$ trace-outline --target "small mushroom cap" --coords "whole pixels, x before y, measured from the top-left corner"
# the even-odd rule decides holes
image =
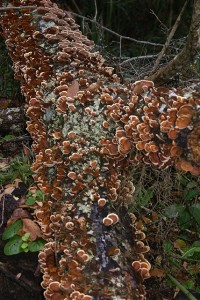
[[[69,230],[73,230],[74,228],[74,223],[72,222],[67,222],[65,225],[65,227]]]
[[[114,225],[115,224],[118,222],[119,222],[119,218],[117,214],[113,213],[109,213],[111,214],[108,214],[107,218],[111,219]]]
[[[104,207],[107,201],[105,200],[107,199],[101,198],[98,200],[98,206],[100,207]]]
[[[54,292],[58,292],[60,289],[60,283],[58,281],[54,281],[50,283],[49,286],[50,290]]]
[[[141,267],[141,265],[140,261],[134,261],[132,264],[132,266],[137,273],[140,269]]]
[[[103,219],[103,223],[105,226],[109,226],[113,224],[113,220],[110,218],[106,217]]]
[[[149,270],[145,268],[141,268],[140,273],[143,279],[146,279],[150,277],[150,275]]]

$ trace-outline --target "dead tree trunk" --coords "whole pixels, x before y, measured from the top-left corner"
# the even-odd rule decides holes
[[[21,81],[21,88],[28,104],[27,115],[29,119],[26,126],[34,141],[33,148],[36,160],[32,166],[35,181],[46,197],[45,203],[34,212],[47,240],[47,244],[39,255],[40,266],[44,275],[42,285],[46,299],[127,299],[146,299],[144,281],[149,276],[150,265],[144,255],[150,249],[145,243],[145,235],[137,226],[134,215],[128,212],[128,205],[132,200],[134,188],[129,177],[129,169],[131,165],[142,161],[158,168],[165,168],[174,164],[181,170],[200,175],[198,137],[200,132],[197,107],[200,101],[191,93],[154,89],[152,82],[142,81],[129,86],[122,85],[118,77],[110,67],[105,66],[103,58],[95,49],[93,43],[82,35],[74,21],[68,17],[67,13],[59,9],[48,0],[17,0],[8,2],[14,6],[2,12],[1,23],[5,40],[14,64],[16,78]],[[38,7],[15,9],[21,5],[38,6]]]
[[[194,8],[189,33],[187,38],[186,43],[181,52],[172,60],[165,66],[157,70],[154,74],[150,75],[148,79],[151,80],[156,81],[158,84],[162,84],[178,73],[188,76],[188,72],[191,75],[192,65],[194,62],[195,57],[196,57],[200,50],[200,0],[195,0],[194,3]]]

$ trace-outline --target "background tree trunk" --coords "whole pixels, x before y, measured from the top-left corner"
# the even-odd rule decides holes
[[[184,47],[180,53],[172,60],[168,64],[163,67],[159,69],[153,74],[148,77],[148,80],[153,80],[158,84],[162,84],[167,81],[175,75],[181,74],[188,78],[194,76],[193,66],[195,57],[196,57],[200,50],[200,0],[194,0],[194,8],[189,33]]]

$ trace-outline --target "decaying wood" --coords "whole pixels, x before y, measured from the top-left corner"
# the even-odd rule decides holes
[[[127,86],[122,84],[112,68],[105,65],[102,56],[96,51],[92,42],[80,32],[73,19],[48,0],[17,0],[8,2],[16,6],[25,5],[38,5],[37,10],[18,12],[10,10],[5,13],[0,20],[6,44],[14,64],[15,76],[20,82],[22,91],[26,99],[28,106],[26,113],[28,117],[27,128],[32,137],[35,160],[32,166],[35,182],[44,194],[46,201],[36,209],[35,215],[48,242],[39,255],[39,262],[44,275],[42,285],[46,299],[123,300],[146,299],[145,279],[149,278],[150,264],[145,256],[149,249],[145,241],[145,235],[133,214],[129,213],[128,207],[133,201],[134,188],[129,173],[130,166],[143,162],[158,168],[166,168],[172,165],[183,171],[189,171],[194,175],[200,175],[199,158],[200,146],[196,139],[200,134],[200,128],[198,117],[199,98],[192,91],[160,89],[155,89],[153,82],[143,80]]]

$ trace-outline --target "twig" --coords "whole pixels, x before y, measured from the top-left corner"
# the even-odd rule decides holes
[[[120,37],[120,48],[119,48],[120,50],[119,53],[120,51],[119,55],[119,59],[121,62],[122,52],[122,37]]]
[[[78,12],[81,13],[81,11],[77,4],[75,0],[72,0],[72,2]]]
[[[14,10],[29,9],[35,9],[38,7],[36,6],[17,6],[19,7],[12,6],[8,6],[6,7],[2,7],[0,8],[0,12],[3,11],[1,12],[5,11]]]
[[[93,20],[96,22],[98,11],[97,7],[97,3],[96,0],[94,0],[95,8],[95,14]]]
[[[171,275],[169,274],[167,274],[167,275],[174,284],[187,296],[189,300],[199,300],[191,294],[184,286]]]
[[[153,59],[159,55],[144,55],[146,56],[141,56],[129,58],[122,62],[121,65],[121,66],[132,61],[141,59],[145,59],[152,58]]]
[[[151,14],[153,14],[161,25],[163,29],[164,32],[165,30],[166,34],[168,32],[168,28],[167,27],[158,17],[153,10],[150,10]]]
[[[182,16],[187,5],[189,1],[190,0],[186,0],[186,2],[185,2],[183,7],[178,17],[177,18],[175,23],[171,30],[163,47],[160,53],[159,54],[154,66],[152,70],[152,73],[154,73],[158,66],[160,62],[166,51],[166,50],[169,46],[170,42],[174,35],[177,29],[180,22]]]
[[[2,217],[1,221],[0,226],[1,228],[4,223],[4,213],[5,203],[4,205],[5,201],[5,195],[3,195],[2,200],[2,212],[1,219]]]
[[[133,38],[121,35],[114,31],[104,26],[103,26],[99,23],[93,19],[91,19],[76,13],[71,12],[69,12],[73,15],[80,18],[88,21],[94,23],[104,30],[109,32],[118,37],[122,39],[128,40],[132,41],[136,43],[148,45],[155,46],[163,47],[163,44],[156,43],[145,41],[137,40]]]

